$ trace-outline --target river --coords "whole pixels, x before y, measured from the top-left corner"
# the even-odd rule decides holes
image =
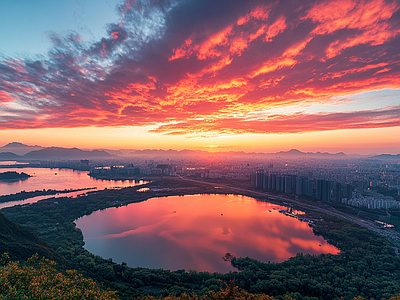
[[[24,180],[8,181],[0,181],[0,196],[18,193],[25,190],[26,192],[45,189],[60,190],[72,190],[88,188],[94,188],[89,191],[101,190],[108,188],[119,188],[133,186],[144,183],[144,181],[126,180],[108,180],[96,179],[88,176],[88,171],[79,171],[68,169],[34,168],[1,168],[0,172],[15,171],[19,173],[23,172],[31,176],[33,176]],[[18,204],[34,203],[40,200],[52,197],[75,197],[78,195],[88,192],[88,190],[75,192],[64,193],[57,195],[52,195],[40,196],[21,201],[16,201],[0,203],[0,209]]]

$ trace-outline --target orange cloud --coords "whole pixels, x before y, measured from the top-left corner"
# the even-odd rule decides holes
[[[376,27],[370,30],[366,31],[360,35],[356,35],[352,37],[347,38],[343,41],[339,40],[335,41],[336,42],[331,43],[326,51],[327,58],[332,58],[340,54],[342,50],[356,46],[361,44],[365,44],[370,43],[372,46],[381,44],[399,34],[400,30],[388,30],[388,24],[384,24]]]
[[[174,135],[191,134],[197,136],[209,136],[223,134],[233,134],[256,133],[268,134],[271,133],[290,133],[309,132],[333,130],[348,129],[395,127],[400,126],[400,106],[380,110],[338,113],[329,113],[311,114],[297,113],[289,115],[270,115],[263,119],[256,119],[248,117],[236,118],[212,118],[200,120],[193,120],[171,124],[163,125],[152,131]]]
[[[191,37],[184,42],[181,46],[173,50],[173,55],[168,59],[171,61],[180,58],[188,58],[192,53],[196,53],[197,58],[201,60],[222,56],[226,49],[223,48],[228,48],[231,55],[240,55],[249,45],[253,41],[266,33],[265,41],[270,42],[276,36],[281,33],[286,29],[285,17],[283,16],[278,17],[276,21],[268,27],[264,22],[268,20],[269,17],[270,7],[261,6],[254,9],[246,15],[241,17],[233,24],[231,24],[218,32],[212,35],[204,41],[199,44],[193,45],[193,37]],[[252,29],[256,29],[256,32],[249,32],[247,28],[241,27],[253,20],[254,21],[263,21],[261,23],[253,24]]]
[[[329,73],[329,71],[325,76],[324,74],[321,78],[322,82],[328,78],[334,79],[332,78],[340,78],[348,74],[356,73],[361,72],[368,71],[368,70],[380,68],[388,65],[388,63],[379,63],[377,64],[370,64],[360,68],[354,68],[333,73]],[[391,70],[387,68],[386,68],[385,70]],[[381,71],[377,71],[375,72],[379,72]],[[373,73],[376,74],[378,73]]]
[[[250,77],[253,78],[261,74],[270,73],[282,68],[286,67],[290,67],[294,66],[297,62],[291,58],[281,58],[281,59],[269,61],[265,62],[263,67],[253,73]]]
[[[236,24],[240,26],[243,25],[248,22],[253,18],[259,20],[266,20],[268,19],[271,8],[271,6],[259,6],[254,9],[248,14],[239,18],[236,23]]]
[[[387,3],[383,0],[373,1],[348,1],[341,0],[337,1],[328,1],[317,4],[309,11],[307,17],[320,24],[313,30],[312,35],[322,35],[331,34],[336,31],[343,29],[356,29],[361,31],[348,37],[343,40],[337,40],[329,45],[327,51],[327,57],[331,58],[336,56],[344,49],[352,47],[361,44],[371,43],[371,45],[379,45],[399,34],[400,30],[393,29],[387,22],[399,8],[395,2]]]
[[[173,49],[174,55],[169,58],[169,62],[170,61],[181,58],[186,57],[186,58],[192,54],[193,50],[189,48],[193,42],[191,38],[188,39],[184,41],[186,42],[180,47],[176,49]]]
[[[274,37],[281,33],[287,28],[286,24],[285,20],[286,21],[285,17],[281,16],[268,28],[265,39],[266,42],[271,42]]]
[[[299,62],[293,59],[293,58],[300,54],[303,49],[304,49],[311,39],[311,38],[306,39],[306,40],[296,44],[288,48],[283,54],[283,55],[276,59],[271,60],[264,62],[264,65],[249,76],[251,79],[262,74],[270,73],[282,68],[287,67],[292,67]]]
[[[231,33],[234,26],[230,25],[225,28],[212,36],[207,40],[200,45],[197,50],[197,57],[201,60],[203,60],[207,58],[217,57],[221,55],[221,51],[220,53],[217,48],[219,46],[225,46],[228,42],[228,36],[232,34]]]
[[[391,3],[388,3],[383,0],[371,1],[354,1],[340,0],[338,1],[326,1],[321,3],[317,3],[308,13],[307,17],[320,24],[313,30],[312,34],[319,35],[330,34],[338,30],[346,28],[355,29],[368,29],[373,27],[379,22],[388,20],[398,8],[395,2]]]

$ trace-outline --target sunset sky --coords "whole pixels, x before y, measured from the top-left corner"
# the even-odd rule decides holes
[[[60,0],[5,0],[0,3],[0,146],[16,141],[32,145],[89,148],[128,149],[200,149],[212,151],[243,151],[272,152],[296,148],[303,151],[322,151],[366,154],[379,153],[400,153],[400,1],[319,1],[167,0],[78,0],[74,1]]]

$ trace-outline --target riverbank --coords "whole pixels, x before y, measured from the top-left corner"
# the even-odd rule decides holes
[[[89,176],[96,179],[107,180],[115,180],[117,181],[122,180],[120,181],[129,180],[138,180],[151,181],[155,179],[169,178],[169,179],[173,177],[167,176],[151,176],[139,174],[138,175],[134,175],[114,174],[110,174],[92,173],[88,173],[88,177]]]
[[[0,196],[0,203],[15,201],[20,201],[39,196],[53,195],[60,194],[69,193],[88,190],[97,189],[94,187],[90,188],[73,189],[57,190],[47,189],[31,191],[30,192],[22,191],[18,193]]]

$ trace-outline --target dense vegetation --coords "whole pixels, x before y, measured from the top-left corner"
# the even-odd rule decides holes
[[[138,192],[139,187],[93,193],[75,199],[67,198],[49,199],[27,206],[17,206],[3,210],[5,215],[25,228],[31,230],[72,263],[74,269],[114,290],[118,290],[120,297],[125,298],[150,295],[157,297],[165,297],[169,295],[195,294],[199,297],[209,297],[213,292],[218,293],[221,287],[233,280],[238,287],[248,293],[269,295],[279,299],[289,296],[295,299],[351,299],[357,296],[377,299],[394,297],[400,290],[400,259],[387,239],[359,226],[342,219],[322,215],[324,220],[316,223],[315,231],[341,250],[339,255],[322,254],[317,256],[300,254],[282,263],[265,263],[249,258],[233,258],[231,262],[239,271],[225,274],[179,270],[175,271],[159,269],[131,268],[124,264],[117,264],[90,253],[83,248],[84,243],[81,231],[75,227],[74,220],[95,210],[144,200],[150,197],[204,192],[215,193],[215,189],[199,185],[188,186],[188,182],[163,182],[164,186],[160,183],[151,183],[146,186],[158,186],[158,191]],[[219,188],[218,192],[227,192]]]
[[[67,261],[58,253],[54,251],[51,247],[27,229],[22,228],[17,224],[8,219],[0,213],[0,254],[6,252],[10,254],[12,260],[18,260],[20,259],[24,260],[36,253],[43,257],[57,261],[60,265],[65,265]]]
[[[36,300],[55,299],[94,299],[107,300],[118,299],[117,293],[113,291],[105,290],[91,279],[87,279],[75,271],[67,271],[65,275],[58,272],[55,268],[55,263],[46,259],[39,260],[37,255],[30,258],[24,263],[14,262],[10,262],[7,255],[5,253],[0,261],[0,300],[5,299],[32,299]],[[241,289],[234,285],[234,281],[231,281],[229,285],[225,284],[225,289],[221,284],[220,291],[215,291],[211,290],[206,294],[200,296],[196,294],[189,295],[185,293],[179,295],[173,294],[166,297],[156,297],[149,295],[136,298],[138,300],[237,300],[241,299],[252,300],[275,300],[276,298],[260,293],[255,294],[249,293]],[[290,296],[285,294],[284,300],[293,300],[298,299],[298,292]],[[390,298],[390,300],[400,300],[400,295]],[[363,297],[357,297],[357,300],[363,300]]]
[[[0,260],[0,299],[33,299],[37,300],[52,299],[102,299],[106,300],[118,299],[118,295],[115,291],[105,290],[100,286],[90,279],[85,278],[74,270],[68,270],[63,274],[58,272],[55,268],[55,263],[47,259],[39,259],[37,254],[28,259],[25,263],[11,262],[7,254],[3,254]],[[236,283],[232,280],[229,285],[225,283],[225,289],[222,284],[219,291],[210,290],[207,294],[201,295],[193,294],[189,295],[185,293],[179,295],[173,294],[166,297],[156,297],[149,295],[137,297],[137,300],[232,300],[240,299],[253,300],[275,300],[276,298],[260,293],[255,294],[246,292],[233,284]],[[290,300],[299,299],[299,293],[293,293],[290,295],[285,295],[284,300]],[[400,300],[400,294],[389,299],[390,300]],[[363,300],[363,297],[357,297],[356,300]]]
[[[104,290],[92,280],[84,278],[75,271],[66,271],[66,274],[59,273],[55,268],[55,263],[47,259],[38,259],[38,255],[33,256],[24,263],[14,262],[9,261],[7,254],[3,254],[2,259],[0,259],[0,299],[93,299],[108,300],[115,299],[117,293]]]

